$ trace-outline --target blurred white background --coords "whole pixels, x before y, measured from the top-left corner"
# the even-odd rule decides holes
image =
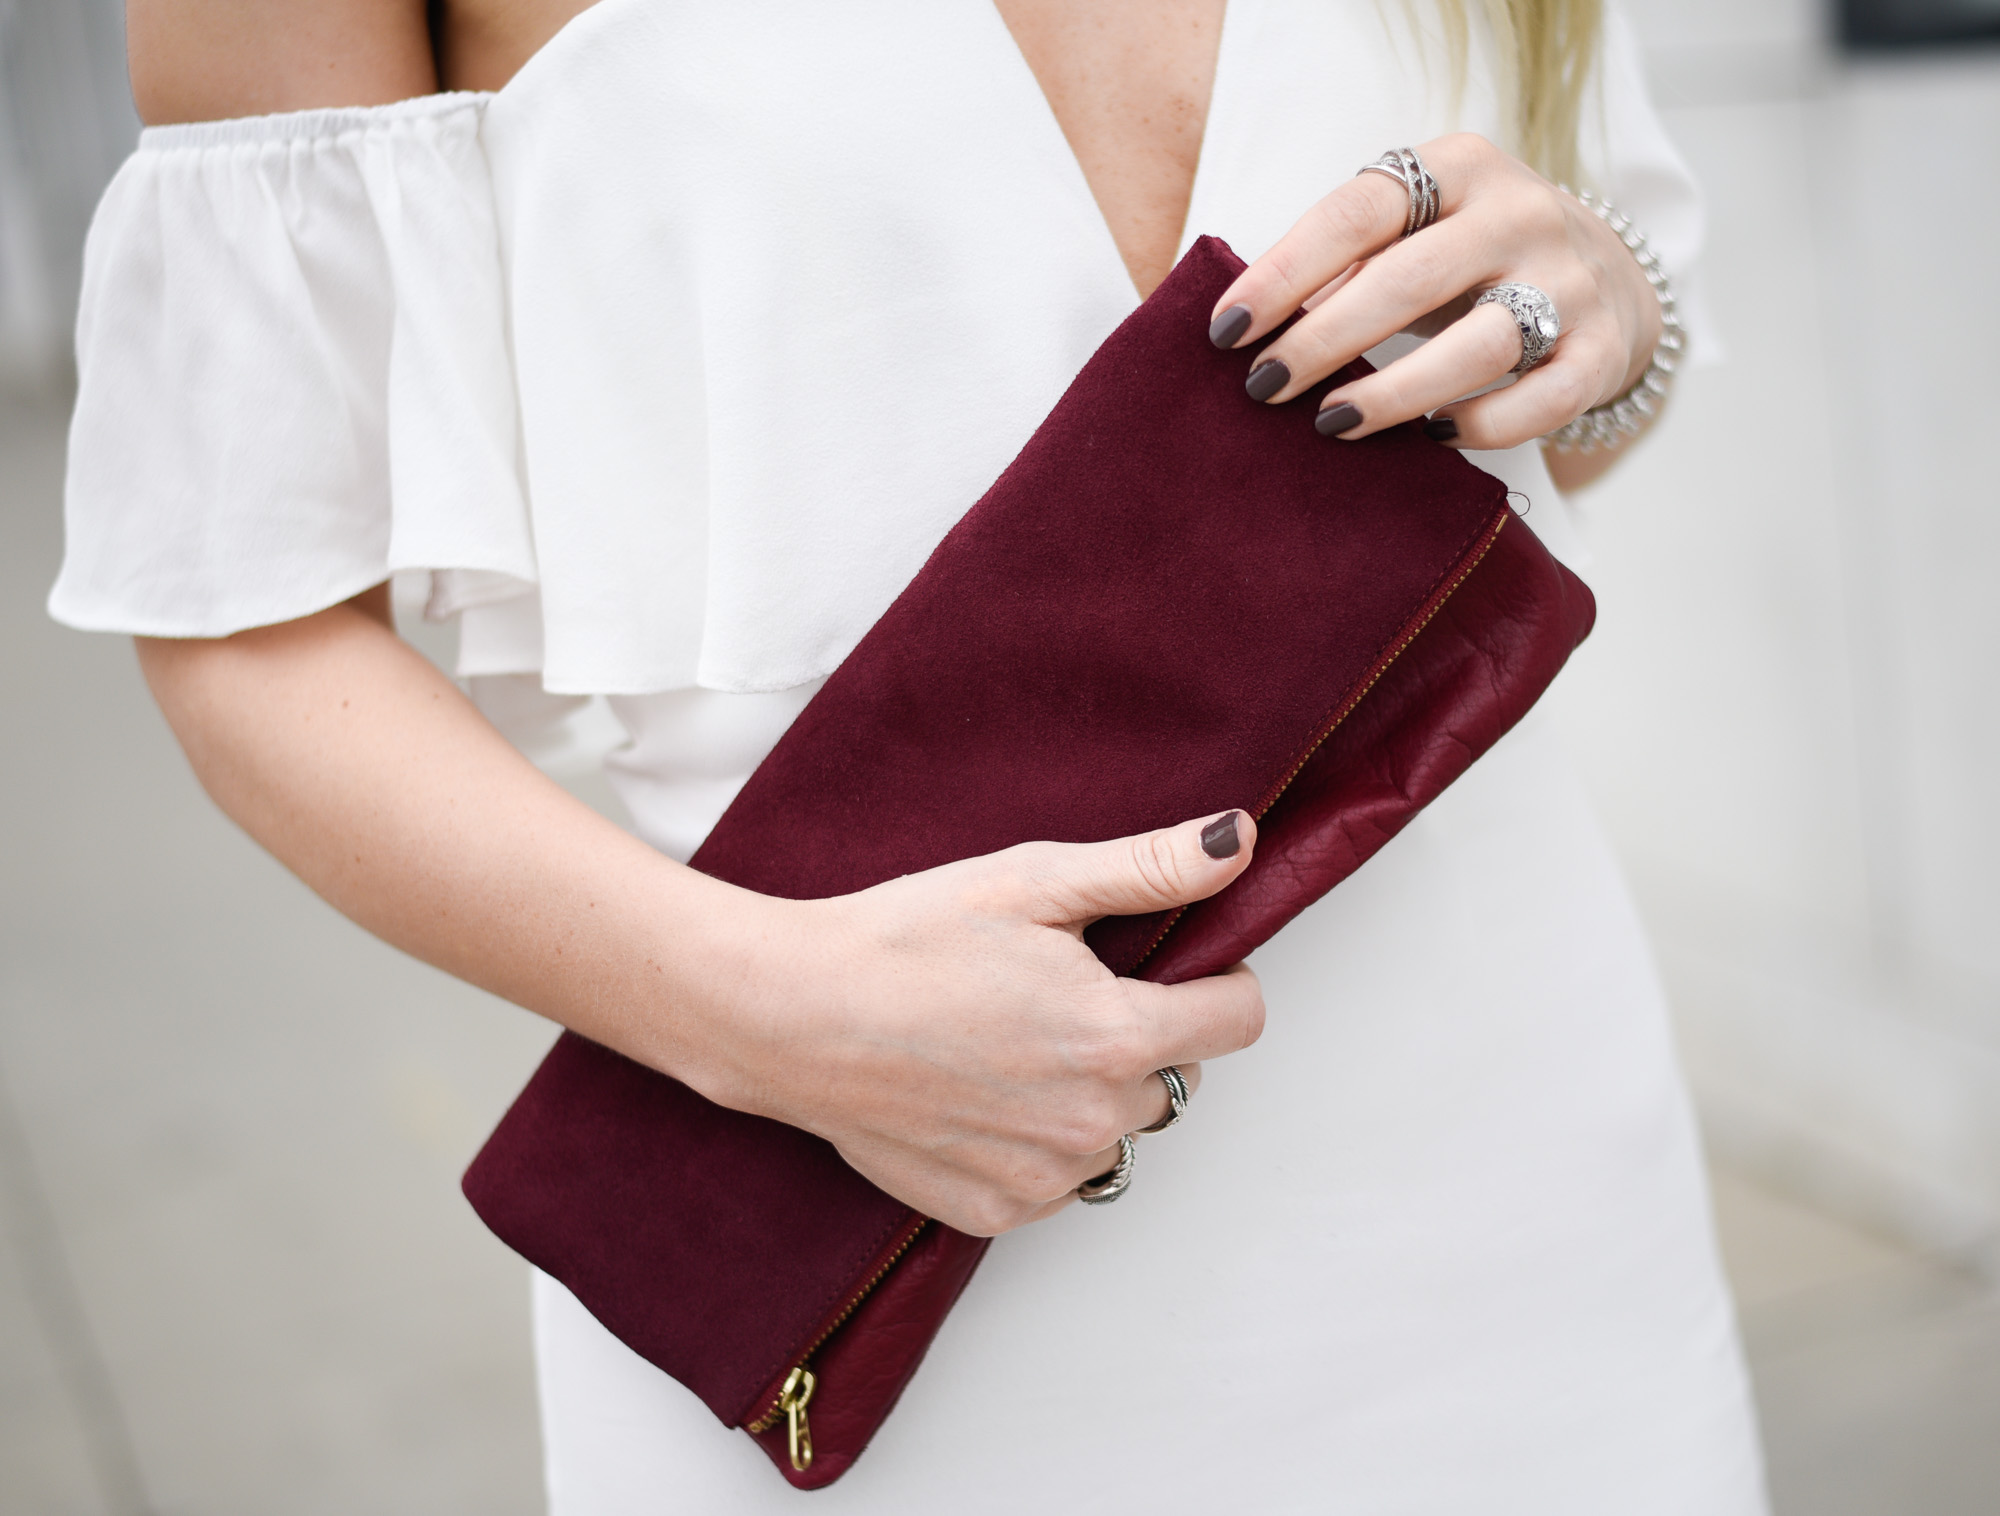
[[[122,5],[103,0],[0,0],[0,383],[16,391],[44,389],[59,381],[68,364],[69,328],[79,275],[78,249],[102,186],[130,147],[138,131],[123,70]]]
[[[2000,1510],[2000,799],[2000,595],[2000,493],[1987,460],[2000,411],[2000,50],[1841,57],[1809,0],[1632,0],[1659,100],[1711,197],[1705,292],[1728,362],[1686,373],[1667,419],[1633,462],[1581,502],[1603,617],[1552,699],[1641,899],[1667,978],[1716,1167],[1720,1221],[1759,1388],[1779,1516],[1968,1516]],[[77,251],[94,197],[136,132],[123,82],[117,0],[0,0],[0,627],[0,1507],[10,1512],[533,1511],[539,1504],[522,1273],[455,1198],[456,1175],[550,1037],[546,1027],[390,953],[335,917],[208,809],[146,699],[124,645],[54,629],[39,610],[58,557],[60,456]]]
[[[1573,743],[1642,896],[1683,1017],[1688,1053],[1718,1145],[1756,1168],[1936,1247],[1977,1259],[2000,1238],[2000,739],[2000,603],[1988,569],[2000,552],[2000,487],[1987,456],[2000,404],[2000,298],[1993,281],[2000,181],[2000,53],[1834,66],[1814,47],[1818,13],[1790,0],[1648,0],[1637,13],[1670,122],[1712,196],[1708,293],[1731,361],[1692,376],[1649,457],[1586,499],[1608,614],[1564,693]]]

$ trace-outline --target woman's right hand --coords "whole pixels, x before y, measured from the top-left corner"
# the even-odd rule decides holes
[[[727,996],[707,1034],[683,1043],[679,1074],[711,1098],[819,1133],[871,1181],[923,1213],[969,1233],[992,1236],[1050,1214],[1070,1201],[1078,1184],[1113,1167],[1119,1136],[1162,1119],[1169,1101],[1156,1069],[1177,1064],[1194,1085],[1199,1061],[1244,1049],[1261,1034],[1264,1012],[1256,975],[1243,964],[1214,977],[1169,987],[1112,975],[1082,942],[1082,928],[1101,916],[1161,911],[1215,894],[1244,871],[1255,843],[1254,821],[1239,812],[1094,845],[1029,844],[890,881],[850,896],[815,902],[763,901],[744,912],[740,994]]]
[[[1146,913],[1212,896],[1249,864],[1256,832],[1247,814],[1211,820],[1213,857],[1202,848],[1203,821],[1089,846],[1035,843],[923,872],[834,900],[794,903],[740,889],[675,863],[566,794],[507,744],[450,682],[392,631],[386,587],[312,616],[224,639],[140,640],[143,669],[205,788],[250,834],[351,919],[425,961],[680,1079],[720,1103],[794,1124],[829,1138],[863,1175],[926,1214],[973,1233],[998,1233],[1059,1208],[1078,1183],[1112,1167],[1118,1135],[1158,1121],[1168,1102],[1155,1070],[1233,1052],[1256,1040],[1264,1015],[1255,976],[1244,968],[1171,988],[1112,976],[1081,941],[1082,928],[1101,915]]]

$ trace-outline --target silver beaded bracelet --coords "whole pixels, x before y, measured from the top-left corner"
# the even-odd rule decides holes
[[[1609,446],[1638,433],[1654,414],[1666,393],[1685,346],[1685,335],[1671,285],[1646,239],[1622,213],[1588,191],[1578,191],[1561,186],[1614,231],[1635,258],[1659,302],[1663,329],[1646,371],[1632,388],[1614,401],[1590,409],[1546,436],[1558,451],[1587,451]]]

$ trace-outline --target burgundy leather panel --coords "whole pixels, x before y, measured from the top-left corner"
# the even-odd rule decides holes
[[[755,1418],[764,1408],[763,1389],[793,1366],[799,1346],[816,1336],[915,1213],[867,1182],[826,1142],[787,1125],[713,1105],[689,1088],[576,1035],[564,1034],[464,1176],[464,1191],[488,1226],[536,1266],[560,1280],[623,1342],[682,1381],[731,1426]]]
[[[1523,716],[1592,628],[1596,606],[1588,586],[1552,558],[1518,518],[1512,518],[1475,569],[1308,762],[1265,816],[1254,864],[1227,892],[1189,908],[1139,971],[1141,977],[1171,983],[1215,973],[1245,957],[1281,924],[1358,869]]]
[[[784,1477],[798,1488],[817,1488],[832,1483],[853,1464],[909,1385],[935,1333],[969,1282],[991,1240],[971,1237],[933,1222],[927,1225],[911,1248],[866,1298],[859,1310],[811,1359],[818,1383],[809,1411],[816,1452],[811,1467],[803,1473],[790,1468],[787,1428],[782,1420],[756,1438]],[[775,1399],[781,1381],[772,1385],[766,1405]]]
[[[1140,310],[1106,341],[1013,465],[955,529],[768,757],[692,861],[720,879],[794,899],[830,895],[1028,839],[1096,840],[1263,800],[1439,589],[1461,574],[1504,508],[1504,487],[1409,425],[1354,444],[1318,439],[1309,421],[1320,388],[1283,408],[1252,404],[1241,391],[1249,353],[1218,353],[1204,340],[1208,308],[1242,265],[1219,242],[1204,238]],[[566,1285],[625,1342],[691,1388],[729,1425],[751,1421],[914,1214],[863,1181],[819,1138],[712,1105],[687,1088],[566,1034],[466,1175],[466,1195],[500,1236]],[[1252,871],[1220,899],[1186,914],[1141,972],[1174,977],[1230,962],[1345,875],[1531,703],[1580,634],[1575,585],[1519,525],[1510,525],[1449,601],[1464,614],[1437,614],[1273,807]],[[933,1224],[815,1356],[814,1469],[790,1471],[782,1426],[758,1439],[794,1484],[825,1484],[850,1466],[904,1388],[987,1244]],[[1108,963],[1130,964],[1160,931],[1152,922],[1101,923],[1088,938]]]

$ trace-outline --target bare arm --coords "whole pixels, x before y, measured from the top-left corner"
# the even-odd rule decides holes
[[[423,0],[127,0],[128,56],[135,102],[142,120],[155,125],[324,107],[377,105],[433,92],[437,86]]]
[[[343,912],[396,946],[689,1083],[714,1100],[819,1132],[872,1180],[923,1211],[967,1230],[996,1233],[1062,1207],[1080,1181],[1109,1167],[1117,1136],[1160,1118],[1167,1098],[1152,1070],[1236,1051],[1262,1029],[1262,999],[1248,970],[1170,988],[1113,978],[1081,943],[1081,925],[1102,914],[1146,912],[1214,894],[1250,861],[1254,826],[1225,827],[1229,847],[1204,847],[1200,822],[1090,847],[1031,844],[830,900],[804,903],[762,897],[701,876],[647,848],[556,787],[513,751],[449,682],[395,635],[380,588],[313,615],[219,639],[139,642],[146,677],[207,791],[245,830]],[[421,0],[132,0],[132,67],[144,114],[154,121],[390,101],[435,85]]]
[[[448,89],[497,90],[560,29],[595,0],[448,0],[432,9],[421,0],[127,0],[128,47],[135,100],[142,119],[151,124],[206,120],[290,110],[380,104]]]
[[[382,589],[311,617],[218,640],[139,640],[141,667],[207,791],[227,814],[343,913],[410,953],[688,1082],[717,1101],[819,1131],[872,1179],[926,1212],[973,1231],[1001,1231],[1059,1208],[1079,1181],[1108,1167],[1116,1135],[1158,1119],[1165,1096],[1151,1069],[1234,1052],[1261,1031],[1262,1003],[1248,970],[1171,989],[1111,977],[1080,942],[1081,924],[1102,914],[1146,911],[1218,891],[1248,864],[1255,827],[1240,818],[1241,847],[1216,859],[1199,842],[1200,823],[1095,846],[1027,845],[824,902],[785,902],[723,885],[653,852],[551,783],[508,746],[452,684],[392,632]]]
[[[662,1069],[687,1069],[693,1060],[662,1007],[714,998],[689,979],[687,942],[699,940],[711,974],[741,973],[729,960],[749,956],[763,900],[679,867],[573,799],[508,745],[452,683],[389,628],[386,590],[301,620],[213,641],[138,639],[140,661],[150,686],[204,786],[220,808],[334,906],[379,937],[423,960]]]

